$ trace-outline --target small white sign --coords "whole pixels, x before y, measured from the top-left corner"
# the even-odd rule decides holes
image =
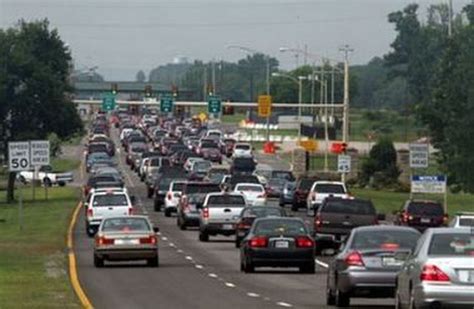
[[[426,168],[428,167],[429,159],[429,145],[427,144],[411,144],[409,145],[410,155],[410,167],[413,168]]]
[[[34,166],[42,166],[49,165],[50,163],[50,144],[48,140],[40,140],[36,141],[31,141],[30,144],[31,165]]]
[[[437,176],[412,176],[411,183],[411,193],[423,193],[438,194],[442,194],[446,193],[446,176],[442,175]]]
[[[30,170],[30,149],[29,142],[8,142],[9,154],[9,171],[13,172],[20,171],[25,171]]]
[[[341,173],[349,173],[351,170],[351,156],[349,155],[338,155],[338,172]]]

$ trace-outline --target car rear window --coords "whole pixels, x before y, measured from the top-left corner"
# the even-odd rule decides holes
[[[302,179],[300,182],[299,187],[300,189],[305,190],[310,190],[312,186],[316,180],[314,179]]]
[[[315,191],[319,193],[325,193],[344,194],[345,192],[344,188],[342,185],[338,184],[317,184],[315,187]]]
[[[445,233],[441,234],[435,234],[433,235],[429,246],[428,255],[458,256],[472,256],[474,259],[474,235],[465,233]]]
[[[93,186],[97,183],[102,182],[115,182],[116,180],[116,178],[112,176],[98,176],[96,177],[90,178],[88,181],[88,186]]]
[[[386,250],[409,249],[413,250],[420,235],[419,233],[412,231],[383,230],[382,230],[370,230],[366,231],[357,231],[355,234],[351,244],[351,248],[354,249],[360,250],[364,249],[369,250],[374,250],[379,249]]]
[[[292,173],[288,171],[272,171],[271,176],[274,178],[282,179],[287,180],[293,181],[294,179],[294,177]]]
[[[218,145],[216,143],[212,143],[206,142],[208,143],[203,143],[201,144],[201,148],[218,148]]]
[[[203,170],[207,170],[211,167],[211,163],[208,161],[198,161],[193,165],[193,169],[194,171]]]
[[[242,217],[258,217],[256,218],[272,216],[281,217],[285,216],[285,214],[283,210],[278,208],[270,207],[250,207],[245,209],[242,215]]]
[[[461,226],[474,227],[474,217],[472,218],[460,218],[459,221],[459,225]]]
[[[167,191],[170,185],[173,180],[172,178],[161,178],[158,186],[160,191],[164,191],[165,190]]]
[[[235,149],[244,150],[249,150],[251,149],[250,145],[246,145],[238,144],[240,145],[236,145],[235,148]]]
[[[421,203],[413,202],[408,205],[408,209],[407,209],[410,214],[417,215],[424,215],[441,216],[444,214],[443,207],[440,203]]]
[[[359,200],[339,199],[337,200],[331,200],[325,203],[322,207],[321,212],[330,213],[356,214],[359,215],[375,215],[375,210],[371,202],[367,201]]]
[[[237,185],[236,187],[236,191],[256,192],[262,192],[264,191],[262,187],[260,186],[242,185]]]
[[[185,183],[183,182],[176,182],[178,183],[174,182],[172,186],[172,190],[170,191],[178,191],[178,192],[182,191],[185,185]]]
[[[93,201],[92,203],[93,207],[97,207],[118,206],[128,206],[128,200],[125,194],[106,194],[104,195],[100,195],[94,196]]]
[[[237,195],[218,195],[214,196],[209,196],[207,203],[208,207],[216,207],[225,205],[226,207],[233,206],[237,207],[241,207],[245,206],[245,200],[243,196]]]
[[[275,219],[270,220],[266,220],[258,222],[255,226],[253,233],[256,235],[268,236],[277,235],[291,236],[302,235],[308,234],[305,226],[302,222],[295,220]]]
[[[218,184],[198,183],[199,184],[194,183],[192,184],[187,184],[184,189],[186,194],[203,193],[205,193],[220,192],[221,190]]]
[[[102,231],[104,232],[133,231],[151,231],[151,228],[147,220],[140,218],[113,218],[109,219],[105,219],[102,227]]]

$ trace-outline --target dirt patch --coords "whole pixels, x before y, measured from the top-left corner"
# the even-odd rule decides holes
[[[56,253],[47,257],[47,261],[45,262],[45,266],[46,276],[49,278],[57,279],[63,276],[66,276],[67,274],[65,267],[65,258],[64,254],[60,252],[56,252]]]

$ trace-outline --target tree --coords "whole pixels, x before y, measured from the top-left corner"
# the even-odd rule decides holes
[[[146,81],[146,76],[143,70],[141,70],[137,72],[136,77],[136,81],[142,83]]]
[[[360,182],[365,185],[369,183],[372,177],[376,178],[374,182],[374,186],[382,187],[396,183],[400,173],[397,166],[397,153],[392,141],[387,138],[381,138],[372,148],[370,151],[369,156],[363,164]]]
[[[46,138],[48,134],[54,132],[61,138],[65,138],[82,130],[82,123],[75,107],[70,100],[70,94],[72,90],[69,77],[71,70],[71,59],[70,52],[55,30],[49,30],[49,23],[46,19],[38,22],[30,22],[20,21],[16,27],[5,30],[0,30],[0,122],[2,127],[5,158],[8,141]],[[11,201],[13,197],[15,174],[10,172],[8,187],[7,201]]]

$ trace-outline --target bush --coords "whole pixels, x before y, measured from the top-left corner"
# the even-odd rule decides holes
[[[61,140],[58,136],[58,135],[54,133],[50,133],[48,136],[48,139],[50,143],[50,152],[52,157],[56,157],[61,154]]]
[[[397,183],[400,172],[397,166],[397,153],[392,141],[387,138],[381,138],[374,146],[371,150],[367,159],[363,163],[359,181],[363,186],[369,184],[373,187],[380,188],[391,186]]]

